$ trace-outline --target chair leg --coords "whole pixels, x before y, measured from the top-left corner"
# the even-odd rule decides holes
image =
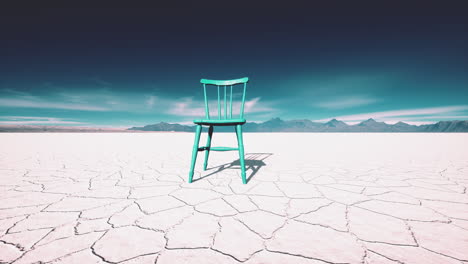
[[[205,156],[204,166],[204,170],[206,170],[208,162],[209,154],[210,153],[211,141],[213,133],[213,126],[210,126],[208,132],[208,136],[206,145]]]
[[[242,131],[242,126],[240,125],[236,125],[236,132],[238,144],[239,152],[239,157],[240,161],[241,171],[242,180],[243,184],[246,184],[247,183],[246,178],[245,168],[244,153],[243,136]]]
[[[196,126],[196,131],[194,143],[192,152],[192,156],[191,165],[189,173],[189,178],[188,182],[191,183],[192,183],[194,171],[198,150],[199,141],[202,128],[201,124]]]

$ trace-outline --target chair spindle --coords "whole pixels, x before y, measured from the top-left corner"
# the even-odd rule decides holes
[[[230,87],[230,117],[232,120],[232,94],[233,96],[232,89],[232,84]]]
[[[206,90],[206,84],[203,84],[204,89],[204,93],[205,107],[205,113],[206,119],[210,119],[209,113],[208,102]]]
[[[218,96],[218,119],[221,119],[221,114],[220,99],[220,87],[218,84],[217,88]]]
[[[240,118],[243,118],[244,108],[245,101],[246,87],[246,85],[248,84],[244,83],[244,89],[242,99],[240,114]]]

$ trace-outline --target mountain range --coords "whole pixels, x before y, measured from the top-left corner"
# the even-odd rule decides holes
[[[274,118],[261,123],[247,122],[243,127],[243,132],[468,132],[468,121],[440,121],[436,123],[416,126],[401,122],[393,124],[387,124],[384,122],[379,122],[371,118],[355,125],[349,125],[342,121],[333,119],[325,123],[316,122],[306,119],[285,121],[279,118]],[[191,125],[169,124],[171,123],[160,122],[160,123],[149,125],[142,127],[132,127],[127,130],[146,131],[170,131],[193,132],[195,127]],[[229,132],[233,131],[233,127],[217,127],[216,132]]]

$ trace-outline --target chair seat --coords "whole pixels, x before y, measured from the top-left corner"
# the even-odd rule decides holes
[[[246,123],[246,120],[244,119],[199,119],[192,121],[196,124],[201,125],[224,126],[237,125]]]

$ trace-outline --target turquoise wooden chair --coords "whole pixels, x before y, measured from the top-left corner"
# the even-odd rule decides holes
[[[243,184],[247,184],[245,171],[244,152],[242,129],[242,125],[246,123],[244,116],[244,108],[247,83],[249,79],[247,77],[243,78],[230,80],[216,80],[200,79],[204,89],[205,119],[194,120],[196,127],[195,139],[192,154],[191,166],[189,173],[189,178],[188,182],[191,183],[193,179],[194,169],[197,157],[197,153],[200,151],[205,151],[204,171],[206,170],[210,151],[232,151],[237,150],[239,153],[242,180]],[[215,125],[216,126],[234,126],[237,138],[238,145],[237,148],[233,147],[211,147],[211,141]],[[217,118],[210,117],[207,94],[207,85],[217,86]],[[233,118],[233,85],[243,85],[242,99],[240,103],[240,109],[239,118]],[[208,133],[207,142],[204,147],[199,147],[200,135],[202,131],[202,126],[208,126]],[[222,89],[224,89],[224,101],[221,97]],[[227,98],[228,92],[229,90],[229,108]]]

